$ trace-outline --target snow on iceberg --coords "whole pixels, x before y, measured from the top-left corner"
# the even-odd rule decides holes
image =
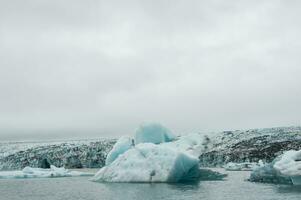
[[[120,137],[116,143],[113,147],[113,148],[109,153],[107,156],[105,163],[107,165],[108,165],[114,161],[120,154],[122,154],[132,147],[134,142],[130,137],[124,136],[122,137]]]
[[[160,145],[176,149],[179,151],[184,152],[197,157],[201,154],[201,152],[205,151],[206,147],[207,149],[209,144],[210,146],[210,141],[208,141],[208,137],[201,134],[195,133],[194,134],[190,134],[178,137],[177,140],[172,141],[174,142],[163,143]]]
[[[277,170],[282,174],[286,176],[301,176],[301,150],[299,151],[292,150],[284,153],[279,161],[275,162],[274,167]]]
[[[159,145],[148,143],[140,144],[135,147],[130,149],[123,154],[119,155],[117,159],[109,165],[104,167],[93,177],[92,181],[109,182],[176,182],[193,181],[199,177],[199,160],[196,158],[185,153],[177,151],[177,150]]]
[[[23,178],[42,178],[63,177],[82,176],[92,176],[95,174],[84,172],[74,171],[70,171],[64,168],[65,167],[59,168],[52,165],[50,169],[34,168],[30,167],[26,167],[21,171],[0,171],[0,179],[4,179]]]
[[[143,143],[150,143],[159,144],[161,143],[173,141],[176,137],[170,130],[163,126],[159,124],[155,123],[152,123],[148,124],[142,124],[136,131],[135,136],[135,140],[136,144]]]
[[[281,159],[276,162],[275,163],[273,167],[281,174],[284,176],[289,177],[291,178],[294,185],[301,185],[301,150],[298,151],[292,150],[284,153],[281,157]]]

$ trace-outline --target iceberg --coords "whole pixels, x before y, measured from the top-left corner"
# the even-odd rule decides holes
[[[166,128],[158,124],[145,124],[138,127],[133,140],[129,137],[121,137],[117,142],[107,157],[105,166],[99,170],[91,180],[98,182],[190,182],[197,181],[201,179],[208,180],[219,180],[226,176],[218,172],[214,172],[210,170],[203,170],[199,168],[199,161],[198,157],[201,151],[203,151],[211,145],[210,139],[206,136],[199,134],[192,134],[185,136],[181,136],[177,138]]]
[[[251,173],[250,176],[249,181],[254,182],[268,183],[283,184],[292,184],[292,182],[291,178],[281,175],[273,166],[275,162],[276,158],[272,163],[269,163],[262,166],[254,169]]]
[[[178,151],[174,149],[149,143],[138,144],[135,148],[130,149],[124,153],[118,156],[116,160],[109,165],[102,168],[92,179],[93,181],[108,182],[176,182],[195,181],[199,176],[199,160],[191,155]]]
[[[64,177],[83,176],[91,176],[95,175],[93,173],[74,171],[70,171],[64,168],[65,167],[60,168],[56,167],[53,165],[51,165],[49,169],[38,168],[26,167],[21,171],[0,171],[0,179],[5,179],[24,178],[45,178],[60,177]]]
[[[301,149],[300,151],[290,150],[292,151],[287,151],[283,154],[274,159],[272,163],[267,164],[252,171],[250,178],[250,181],[259,182],[277,183],[284,184],[288,184],[301,185]]]
[[[159,124],[155,123],[152,123],[148,124],[142,124],[136,131],[135,136],[135,140],[136,144],[143,143],[150,143],[159,144],[161,143],[173,141],[176,137],[170,130],[163,126]]]

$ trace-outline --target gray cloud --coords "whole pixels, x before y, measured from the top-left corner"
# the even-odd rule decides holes
[[[0,2],[0,139],[6,139],[74,137],[104,137],[131,134],[140,123],[146,121],[159,121],[172,129],[177,133],[185,133],[193,131],[208,131],[290,125],[300,125],[301,109],[298,103],[301,101],[300,58],[299,54],[301,45],[300,34],[299,15],[300,2],[279,0],[253,1],[154,1],[102,1],[90,0],[86,1],[74,0],[60,1],[34,0],[24,1],[18,0],[4,1]]]

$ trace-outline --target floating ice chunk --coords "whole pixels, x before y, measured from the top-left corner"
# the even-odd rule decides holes
[[[23,178],[41,178],[58,177],[62,177],[81,176],[92,176],[95,174],[91,173],[75,171],[70,171],[62,167],[63,168],[58,168],[52,165],[50,169],[34,168],[30,167],[26,167],[21,171],[0,171],[0,179],[4,179]]]
[[[230,162],[228,163],[224,166],[222,167],[226,169],[224,170],[231,171],[251,171],[260,166],[260,164],[252,162],[246,162],[238,163]]]
[[[251,173],[250,176],[249,181],[254,182],[270,183],[281,184],[292,184],[291,178],[281,175],[273,166],[275,162],[274,160],[272,163],[269,163],[254,169]],[[277,161],[277,158],[276,159]]]
[[[92,179],[93,181],[106,182],[179,182],[194,181],[202,179],[207,180],[219,180],[226,176],[214,171],[199,168],[199,160],[197,156],[212,145],[209,137],[199,134],[192,134],[176,138],[168,129],[158,124],[148,124],[146,125],[142,125],[136,130],[135,138],[136,146],[131,138],[126,137],[119,139],[111,151],[108,155],[106,164]]]
[[[136,130],[135,139],[136,144],[143,143],[152,143],[157,144],[167,142],[169,142],[175,139],[176,138],[170,130],[166,128],[159,124],[153,123],[149,124],[144,124],[142,125]]]
[[[296,185],[301,185],[301,150],[298,151],[292,150],[284,153],[281,157],[281,159],[276,162],[275,163],[273,167],[282,175],[291,178],[293,184]]]
[[[300,161],[298,161],[300,154],[298,151],[288,151],[283,154],[284,155],[279,156],[276,158],[270,163],[264,165],[253,170],[250,176],[250,181],[257,182],[275,183],[280,184],[295,184],[293,185],[301,184],[301,182],[299,182],[301,175],[299,175],[301,169],[298,165]]]
[[[31,176],[31,175],[35,177],[59,177],[68,175],[69,171],[64,168],[65,167],[60,168],[56,167],[53,165],[52,166],[51,164],[50,169],[34,168],[30,167],[26,167],[21,171],[26,175]]]
[[[284,153],[279,161],[275,162],[274,167],[277,170],[282,174],[286,176],[301,176],[301,150],[299,151],[292,150]]]
[[[0,171],[0,179],[6,179],[21,178],[27,178],[23,172],[21,171]]]
[[[109,182],[174,182],[191,181],[196,180],[199,176],[199,170],[198,159],[189,155],[164,146],[147,143],[137,145],[135,148],[132,148],[117,157],[116,160],[109,165],[104,167],[93,177],[92,181]]]
[[[107,156],[106,161],[106,165],[108,165],[114,161],[117,157],[125,152],[133,146],[133,141],[130,137],[124,136],[122,137],[120,137],[116,143],[113,148],[109,153]]]

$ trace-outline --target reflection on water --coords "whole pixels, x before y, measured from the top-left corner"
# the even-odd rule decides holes
[[[158,183],[154,183],[150,184],[146,183],[141,184],[137,183],[96,183],[100,187],[104,188],[109,193],[115,195],[110,195],[111,198],[120,197],[124,199],[142,199],[146,200],[151,199],[177,199],[177,196],[181,198],[188,195],[190,196],[194,193],[199,189],[199,183],[193,184],[172,184]]]
[[[296,186],[292,185],[284,185],[286,186],[281,186],[277,187],[277,192],[282,193],[299,193],[300,196],[301,194],[301,185]],[[300,198],[301,200],[301,195]]]
[[[98,183],[89,181],[87,177],[82,177],[49,179],[30,179],[8,180],[0,180],[0,199],[7,200],[60,200],[58,199],[71,200],[77,199],[86,200],[120,200],[152,200],[156,199],[163,200],[169,200],[173,199],[178,200],[186,199],[215,200],[252,200],[256,199],[265,200],[300,200],[301,194],[301,187],[286,185],[280,185],[253,183],[244,180],[249,176],[249,172],[230,172],[225,181],[204,181],[194,184],[167,184],[161,183],[149,184],[127,183]]]

